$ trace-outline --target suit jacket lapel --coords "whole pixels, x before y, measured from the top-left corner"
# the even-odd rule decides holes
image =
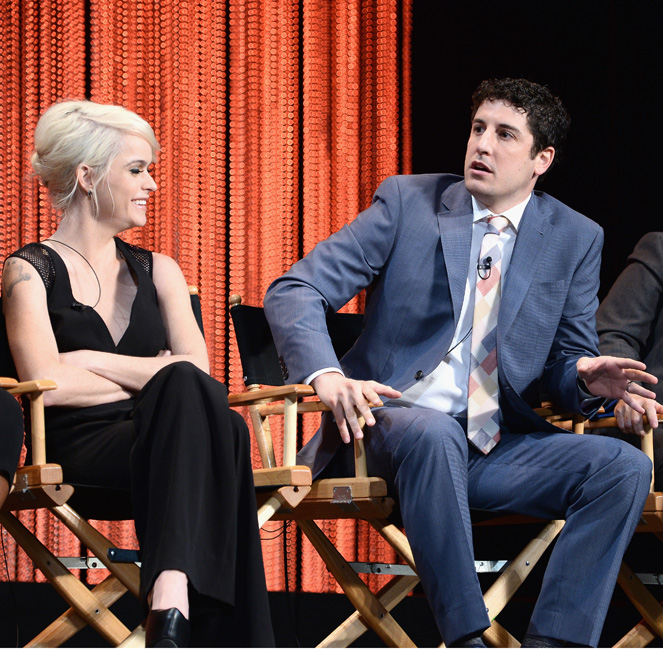
[[[465,188],[464,183],[460,182],[451,186],[441,197],[441,203],[440,210],[437,215],[442,247],[451,295],[454,317],[454,322],[457,326],[463,302],[469,267],[472,236],[472,225],[473,213],[470,195]]]
[[[549,241],[552,231],[552,226],[550,222],[551,211],[546,208],[542,210],[539,204],[539,200],[535,194],[527,206],[522,219],[507,274],[501,300],[498,326],[502,333],[510,328],[528,290],[535,270],[546,251],[549,250]]]

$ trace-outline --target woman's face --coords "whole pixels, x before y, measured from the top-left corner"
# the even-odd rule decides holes
[[[146,223],[147,204],[152,192],[156,191],[157,186],[150,174],[150,168],[152,164],[153,154],[150,144],[142,137],[130,134],[124,136],[120,152],[111,164],[107,178],[98,185],[97,192],[100,219],[111,218],[115,221],[119,220],[120,230],[142,226]]]

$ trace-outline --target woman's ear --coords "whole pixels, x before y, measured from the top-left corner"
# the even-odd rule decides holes
[[[77,168],[76,172],[78,184],[85,193],[86,195],[90,196],[92,192],[93,188],[93,171],[88,165],[82,164]]]

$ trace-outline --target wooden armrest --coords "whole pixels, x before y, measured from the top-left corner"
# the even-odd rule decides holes
[[[572,419],[575,414],[564,411],[557,408],[552,404],[548,402],[544,402],[541,407],[533,409],[535,413],[544,418],[552,417],[561,418],[565,418]]]
[[[653,433],[651,427],[645,423],[645,436],[641,438],[641,449],[649,458],[654,463]],[[614,428],[618,428],[617,422],[615,417],[608,417],[586,422],[585,426],[589,429]],[[649,501],[645,509],[659,509],[662,505],[663,497],[655,507],[652,503],[655,501]],[[650,497],[654,492],[655,470],[652,470],[652,474],[650,486]],[[658,419],[659,423],[663,421],[663,415],[659,414]]]
[[[287,397],[293,397],[297,398],[315,395],[315,391],[311,386],[302,384],[294,384],[251,390],[246,392],[230,394],[228,397],[230,406],[253,405],[261,402],[270,401],[281,400]]]
[[[299,402],[297,408],[298,413],[325,412],[330,410],[330,408],[318,400],[316,401]],[[261,416],[278,415],[283,415],[285,407],[283,403],[275,402],[259,404],[257,405]]]
[[[270,487],[291,485],[294,486],[310,486],[312,483],[312,476],[310,468],[306,466],[297,465],[295,466],[255,469],[253,473],[255,487]]]
[[[61,466],[57,464],[43,464],[39,465],[28,465],[18,468],[14,478],[13,485],[14,489],[26,489],[37,485],[54,484],[59,484],[63,482],[63,474]]]
[[[570,431],[577,434],[582,434],[586,427],[586,421],[584,416],[578,413],[572,413],[556,408],[552,402],[542,402],[541,407],[534,409],[535,413],[546,420],[549,423],[561,429]]]
[[[31,381],[19,382],[15,381],[12,383],[5,385],[3,383],[2,387],[6,387],[11,394],[19,395],[22,394],[28,394],[36,392],[41,392],[53,390],[57,388],[55,381],[44,379]],[[2,379],[2,381],[7,381],[12,379]]]

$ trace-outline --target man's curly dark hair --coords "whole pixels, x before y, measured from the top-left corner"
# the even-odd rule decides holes
[[[532,157],[549,146],[554,147],[556,153],[555,159],[559,158],[562,146],[570,125],[570,118],[560,99],[552,94],[547,87],[525,79],[504,78],[485,80],[480,84],[472,95],[471,114],[473,120],[479,107],[486,101],[501,101],[525,112],[528,126],[533,135],[534,141],[532,149]]]

